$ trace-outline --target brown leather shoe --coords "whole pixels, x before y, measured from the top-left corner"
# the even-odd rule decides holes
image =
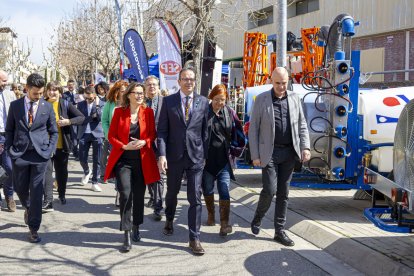
[[[38,235],[37,231],[33,230],[30,230],[29,233],[29,242],[32,243],[39,243],[41,240],[40,236]]]
[[[205,252],[205,250],[203,249],[199,240],[189,241],[189,246],[194,254],[197,255],[203,255]]]
[[[13,198],[11,197],[7,197],[5,198],[6,202],[8,211],[13,212],[17,211],[16,210],[16,204]]]
[[[174,231],[173,226],[173,221],[166,220],[166,221],[163,231],[164,235],[170,236],[172,235]]]

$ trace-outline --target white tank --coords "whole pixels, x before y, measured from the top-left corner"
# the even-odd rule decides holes
[[[403,108],[408,102],[410,100],[414,98],[414,87],[401,87],[399,88],[395,88],[379,90],[379,89],[360,90],[358,114],[363,116],[363,139],[367,140],[374,144],[381,143],[393,143],[395,131],[399,116]],[[392,147],[383,147],[372,152],[372,165],[376,166],[380,172],[388,172],[392,170],[393,162],[393,152]]]

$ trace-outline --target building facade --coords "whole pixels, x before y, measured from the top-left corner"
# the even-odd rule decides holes
[[[29,59],[29,50],[25,51],[18,45],[17,36],[10,28],[6,27],[0,27],[0,68],[4,70],[9,73],[9,83],[13,83],[25,84],[28,76],[32,73],[37,71],[38,67],[33,63]]]

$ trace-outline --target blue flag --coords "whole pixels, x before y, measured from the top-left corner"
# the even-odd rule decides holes
[[[129,29],[124,36],[124,49],[132,67],[135,76],[138,82],[144,82],[146,77],[149,75],[149,71],[148,60],[146,51],[145,46],[141,37],[135,29]]]

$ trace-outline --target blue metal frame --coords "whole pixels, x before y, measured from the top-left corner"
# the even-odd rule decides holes
[[[379,214],[389,214],[393,211],[392,210],[391,208],[366,208],[364,211],[364,215],[367,219],[373,223],[379,228],[385,231],[399,233],[410,233],[413,231],[407,226],[399,226],[395,223],[398,223],[393,219],[381,219],[376,216]]]
[[[345,179],[352,178],[358,175],[359,171],[358,164],[360,159],[359,157],[360,153],[359,142],[362,136],[361,128],[359,126],[363,125],[359,120],[358,114],[359,94],[360,63],[360,51],[352,51],[351,56],[351,65],[354,69],[354,74],[350,82],[350,87],[349,98],[352,103],[353,107],[352,111],[348,116],[348,133],[347,140],[352,149],[351,156],[346,159],[345,172]]]

